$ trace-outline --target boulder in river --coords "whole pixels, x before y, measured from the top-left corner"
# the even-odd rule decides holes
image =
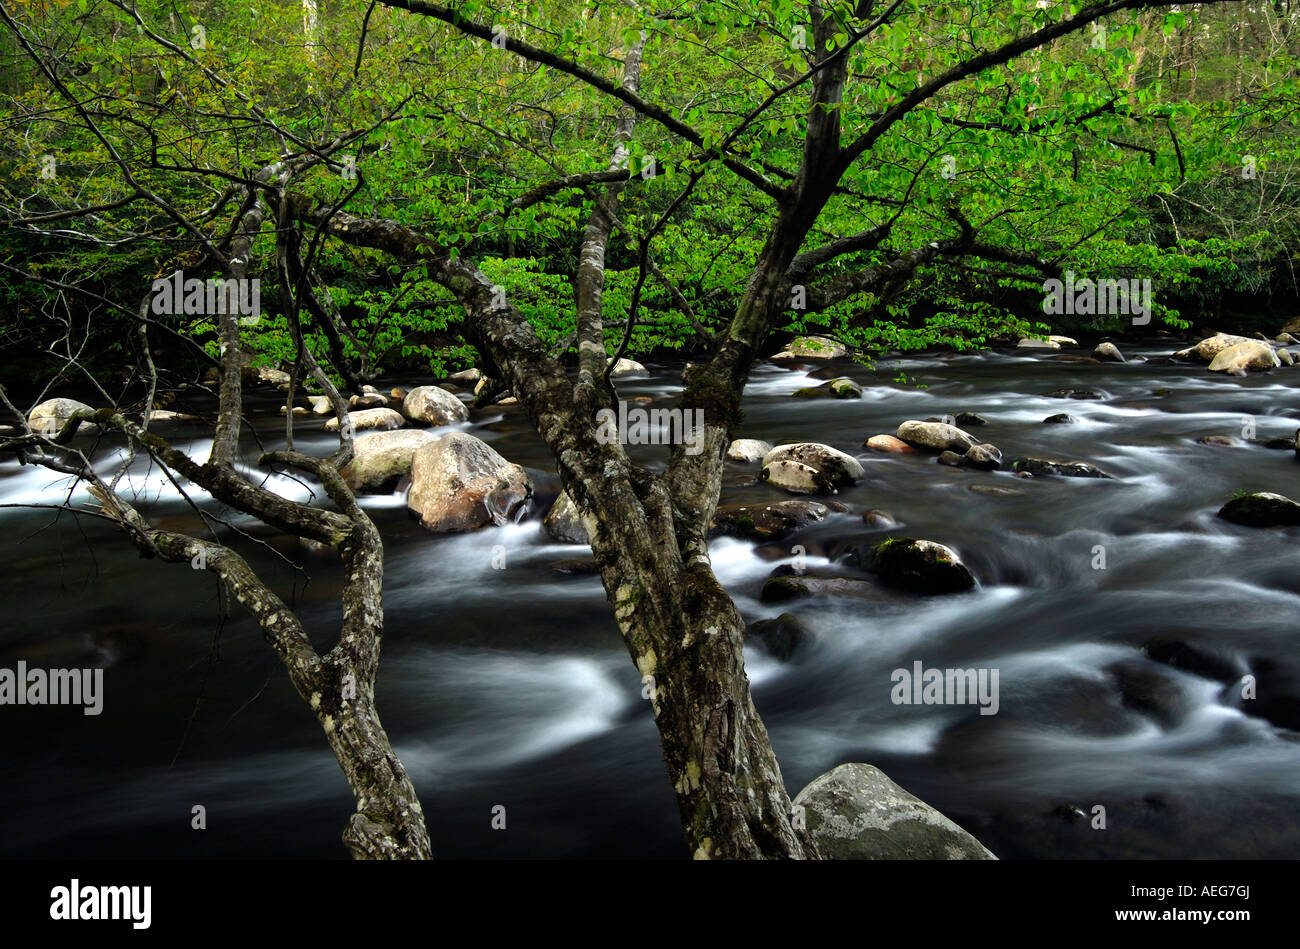
[[[359,395],[354,395],[349,398],[348,402],[350,409],[363,409],[387,407],[389,404],[389,399],[381,394],[372,392]]]
[[[799,494],[826,494],[861,481],[865,475],[862,465],[852,456],[826,445],[818,443],[803,442],[778,446],[765,456],[762,463],[762,478],[774,486]]]
[[[880,434],[871,437],[864,442],[864,447],[880,452],[893,453],[914,453],[918,450],[914,448],[906,442],[892,435]]]
[[[1100,400],[1104,398],[1102,394],[1095,390],[1083,388],[1070,388],[1066,387],[1052,391],[1046,394],[1048,398],[1068,399],[1077,400]]]
[[[966,461],[964,456],[955,452],[949,450],[945,450],[939,454],[936,459],[937,463],[943,465],[951,467],[965,467]]]
[[[414,451],[438,437],[427,430],[407,429],[403,430],[377,432],[359,437],[354,441],[354,454],[352,460],[339,471],[353,492],[370,493],[390,493],[411,469]]]
[[[975,586],[974,577],[951,548],[931,541],[908,538],[891,538],[878,543],[871,552],[870,568],[885,583],[917,593],[931,595],[967,591]]]
[[[408,392],[402,402],[402,411],[409,420],[437,426],[463,422],[469,418],[467,407],[459,398],[438,386],[418,386]]]
[[[964,460],[966,465],[983,470],[995,470],[1001,467],[1002,453],[997,447],[989,443],[982,443],[972,447],[965,453]]]
[[[1108,341],[1100,343],[1094,350],[1093,356],[1099,360],[1121,363],[1125,362],[1124,357],[1114,343]]]
[[[308,397],[313,414],[320,416],[326,416],[334,414],[333,406],[328,396],[321,395]]]
[[[814,779],[795,796],[793,806],[802,809],[805,826],[824,858],[839,860],[990,860],[998,858],[971,835],[935,809],[906,791],[873,766],[862,763],[843,764]]]
[[[1241,495],[1230,500],[1218,511],[1218,517],[1243,526],[1260,527],[1293,526],[1300,525],[1300,504],[1284,496],[1268,492],[1255,492]]]
[[[749,627],[748,634],[761,640],[771,655],[778,660],[787,661],[797,652],[804,648],[813,638],[811,631],[795,614],[785,612],[776,618],[757,620]]]
[[[778,603],[806,597],[823,596],[874,598],[879,594],[874,584],[866,579],[847,577],[822,577],[786,574],[770,577],[764,582],[759,599],[765,603]]]
[[[796,398],[825,398],[848,399],[860,399],[864,396],[862,387],[852,380],[845,377],[839,377],[826,382],[819,386],[800,388],[793,393]]]
[[[754,463],[759,462],[769,453],[773,450],[773,446],[768,442],[754,439],[737,439],[731,442],[727,450],[727,458],[734,461],[746,463]]]
[[[407,502],[408,508],[420,516],[422,525],[437,533],[468,532],[490,525],[514,522],[527,510],[533,494],[533,483],[522,467],[509,462],[483,441],[467,433],[452,432],[435,441],[420,447],[414,453],[411,471],[412,482]]]
[[[978,442],[975,438],[957,427],[946,423],[909,420],[901,424],[896,433],[897,438],[915,447],[922,448],[935,452],[950,451],[963,454]]]
[[[1219,352],[1225,349],[1242,343],[1254,341],[1246,337],[1222,333],[1216,333],[1215,335],[1202,340],[1194,346],[1174,353],[1172,358],[1179,360],[1196,361],[1210,363]]]
[[[32,410],[27,419],[29,426],[34,433],[46,435],[57,435],[74,412],[81,410],[91,411],[91,406],[70,398],[52,398],[41,403]]]
[[[1061,343],[1050,340],[1027,338],[1021,338],[1017,344],[1017,348],[1029,350],[1046,350],[1055,351],[1061,349]]]
[[[627,358],[619,358],[609,374],[611,378],[621,378],[644,377],[649,376],[649,371],[643,364]]]
[[[1043,423],[1048,424],[1073,424],[1078,422],[1078,419],[1067,413],[1058,413],[1043,419]]]
[[[961,412],[956,415],[953,423],[960,427],[981,426],[988,424],[988,420],[979,414],[968,412]]]
[[[1222,372],[1234,375],[1243,375],[1251,371],[1266,371],[1281,366],[1280,360],[1268,344],[1255,341],[1247,341],[1221,349],[1210,362],[1208,369],[1212,372]]]
[[[553,503],[543,519],[543,529],[552,538],[563,543],[586,545],[590,543],[589,535],[578,511],[567,491],[562,491]]]
[[[1022,457],[1014,460],[1010,468],[1018,474],[1026,474],[1034,476],[1051,476],[1106,479],[1114,480],[1112,476],[1091,464],[1080,462],[1070,462],[1054,460]]]
[[[404,427],[405,419],[395,410],[388,408],[376,408],[349,412],[345,417],[350,419],[354,431],[369,430],[391,430]],[[339,420],[336,416],[327,420],[323,427],[326,432],[339,432]]]
[[[788,500],[766,505],[730,505],[716,509],[709,536],[728,536],[746,540],[778,540],[788,536],[800,528],[824,519],[831,510],[826,504],[805,500]]]

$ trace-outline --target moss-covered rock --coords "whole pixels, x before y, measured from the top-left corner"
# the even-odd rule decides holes
[[[788,661],[814,638],[810,629],[795,615],[785,611],[779,617],[755,621],[748,630],[749,635],[761,640],[770,654],[781,661]]]
[[[821,520],[831,511],[827,505],[806,500],[787,500],[768,505],[733,505],[717,508],[710,529],[710,536],[728,536],[746,540],[770,541],[785,538],[800,528]]]
[[[951,548],[931,541],[908,538],[890,538],[876,545],[871,552],[870,568],[884,583],[919,594],[934,595],[967,591],[975,586],[974,577]]]
[[[1300,504],[1282,495],[1266,492],[1256,492],[1235,497],[1226,503],[1217,513],[1220,518],[1245,526],[1258,527],[1293,526],[1300,525]]]

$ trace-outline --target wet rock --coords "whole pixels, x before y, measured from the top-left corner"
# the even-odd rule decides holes
[[[649,371],[645,366],[636,361],[621,357],[615,364],[610,374],[610,378],[621,378],[644,377],[649,376]]]
[[[1275,342],[1282,345],[1300,345],[1300,340],[1290,333],[1284,332],[1275,338]]]
[[[294,406],[292,412],[295,417],[303,417],[312,414],[308,408],[301,406]],[[285,406],[281,405],[279,408],[280,415],[284,415],[288,414]],[[166,422],[175,420],[164,416],[163,418],[157,420]],[[155,412],[151,414],[151,421],[155,420],[154,416],[156,416],[160,413]],[[174,416],[179,413],[169,413]]]
[[[1230,436],[1214,435],[1204,435],[1195,439],[1196,443],[1201,445],[1215,447],[1242,447],[1242,443]]]
[[[261,367],[256,369],[256,381],[262,383],[273,385],[277,387],[288,387],[292,378],[288,372],[273,368]]]
[[[897,438],[913,446],[935,452],[952,451],[958,454],[963,454],[978,442],[975,438],[957,427],[946,423],[909,420],[901,424],[896,433]]]
[[[955,417],[955,424],[960,427],[982,426],[988,424],[988,420],[979,414],[967,412],[960,412]]]
[[[1230,347],[1244,343],[1255,342],[1246,337],[1220,333],[1202,340],[1194,346],[1174,353],[1172,357],[1177,360],[1211,362],[1219,352]]]
[[[1002,457],[1001,451],[990,443],[983,443],[972,447],[965,453],[964,460],[968,466],[983,470],[995,470],[1001,467]]]
[[[807,829],[824,858],[842,860],[929,860],[996,859],[995,855],[947,817],[894,783],[880,770],[866,763],[843,764],[813,780],[797,794],[792,804],[803,809]]]
[[[746,463],[754,463],[759,462],[769,453],[773,450],[773,446],[765,441],[753,439],[737,439],[732,441],[727,450],[727,458],[731,460]]]
[[[1266,371],[1281,366],[1280,360],[1269,345],[1260,342],[1249,341],[1224,348],[1215,355],[1207,368],[1212,372],[1222,372],[1234,375],[1243,375],[1251,371]]]
[[[1163,637],[1159,637],[1148,641],[1142,649],[1150,659],[1202,678],[1227,684],[1238,681],[1248,670],[1244,662],[1230,654],[1212,645]]]
[[[52,398],[41,403],[32,410],[27,419],[29,427],[37,434],[54,435],[60,431],[74,412],[82,410],[90,411],[91,407],[74,399],[64,398]]]
[[[974,577],[951,548],[931,541],[908,538],[890,538],[873,547],[869,568],[889,585],[926,595],[961,592],[975,587]]]
[[[1254,438],[1248,439],[1250,444],[1272,450],[1291,450],[1294,446],[1293,438],[1284,437]]]
[[[1287,349],[1277,349],[1276,354],[1279,361],[1282,366],[1293,366],[1296,361],[1292,354]]]
[[[484,442],[467,433],[453,432],[416,450],[413,457],[408,508],[419,515],[423,526],[437,533],[473,531],[485,526],[515,522],[526,512],[532,498],[533,484],[522,466],[510,463]]]
[[[840,377],[827,382],[820,386],[800,388],[793,395],[798,398],[825,398],[848,399],[861,399],[863,395],[863,388],[851,379]]]
[[[875,585],[868,580],[843,577],[817,577],[798,575],[780,575],[768,578],[763,585],[760,598],[763,603],[776,603],[814,596],[827,596],[861,598],[875,598],[877,594]]]
[[[328,396],[310,396],[309,400],[313,414],[319,416],[326,416],[334,414],[332,404]]]
[[[467,408],[459,398],[438,386],[418,386],[408,392],[402,403],[402,411],[405,416],[413,421],[439,426],[467,421],[469,416]]]
[[[765,456],[763,460],[762,478],[774,486],[782,488],[792,493],[813,494],[832,493],[839,488],[849,486],[862,480],[866,473],[861,464],[852,456],[824,444],[803,442],[779,446]]]
[[[1048,417],[1043,420],[1043,424],[1074,424],[1079,421],[1077,418],[1067,413],[1059,413]]]
[[[390,493],[410,470],[414,453],[418,448],[436,439],[436,435],[424,430],[401,430],[372,433],[354,439],[354,458],[339,472],[354,492],[371,493]]]
[[[1061,343],[1049,340],[1045,340],[1026,338],[1021,338],[1017,344],[1017,348],[1028,350],[1048,350],[1053,351],[1061,349]]]
[[[401,403],[409,393],[408,389],[401,387],[395,387],[390,390],[388,397],[391,401]]]
[[[456,372],[447,377],[450,381],[467,385],[474,385],[481,381],[484,377],[484,373],[479,368],[472,368]]]
[[[1095,390],[1083,388],[1061,388],[1047,393],[1048,398],[1068,399],[1077,400],[1101,400],[1104,398],[1103,394]]]
[[[769,654],[780,661],[788,661],[814,639],[811,631],[794,613],[784,612],[778,618],[757,620],[749,627],[747,634],[762,641]]]
[[[578,511],[567,492],[562,491],[554,501],[543,519],[543,530],[552,538],[563,543],[585,545],[590,543],[589,535]]]
[[[939,454],[936,459],[937,463],[952,467],[964,467],[966,462],[964,456],[952,451],[945,450]]]
[[[882,530],[888,530],[897,527],[897,521],[889,514],[883,511],[876,509],[870,509],[862,513],[862,521],[870,527]]]
[[[880,452],[891,453],[915,453],[916,449],[904,441],[894,436],[886,434],[879,434],[866,440],[864,447]]]
[[[1121,363],[1125,362],[1124,357],[1114,343],[1108,342],[1102,342],[1093,350],[1093,356],[1100,360]]]
[[[1165,728],[1172,728],[1185,717],[1190,707],[1188,696],[1175,678],[1161,671],[1159,666],[1149,662],[1136,660],[1114,663],[1103,670],[1114,682],[1120,694],[1124,706],[1153,719]]]
[[[1112,476],[1090,464],[1079,462],[1071,462],[1022,457],[1014,460],[1011,464],[1011,469],[1018,474],[1032,476],[1051,476],[1108,479],[1114,480]]]
[[[345,417],[350,419],[354,431],[371,430],[391,430],[405,427],[405,419],[395,410],[388,408],[376,408],[350,412]],[[328,432],[339,432],[339,420],[336,416],[328,419],[324,424],[323,429]]]
[[[587,576],[599,574],[599,569],[594,558],[576,558],[551,562],[547,565],[553,572],[562,576]]]
[[[767,505],[728,505],[717,509],[710,527],[710,537],[727,536],[747,540],[773,541],[784,538],[801,528],[824,519],[831,512],[827,506],[818,502],[803,500],[789,500]]]
[[[363,409],[387,407],[390,401],[384,396],[377,393],[368,393],[363,395],[354,395],[349,398],[348,403],[350,408],[355,409]]]
[[[1284,496],[1268,492],[1257,492],[1242,495],[1227,502],[1218,512],[1218,517],[1240,525],[1255,527],[1300,526],[1300,504]]]

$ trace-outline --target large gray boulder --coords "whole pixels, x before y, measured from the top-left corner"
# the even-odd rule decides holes
[[[526,511],[533,494],[533,483],[522,467],[509,462],[483,441],[467,433],[453,432],[417,449],[413,456],[411,471],[412,482],[407,502],[407,507],[420,516],[422,525],[437,533],[470,532],[485,526],[515,522]]]
[[[1203,339],[1194,346],[1174,353],[1173,358],[1183,360],[1198,361],[1210,363],[1218,353],[1227,348],[1248,342],[1256,342],[1247,337],[1221,333],[1217,333],[1213,336]]]
[[[773,450],[773,446],[768,442],[754,439],[736,439],[730,443],[726,455],[728,459],[739,462],[750,463],[760,462],[764,457]]]
[[[28,424],[34,433],[46,435],[56,435],[75,411],[82,410],[91,411],[91,407],[79,401],[67,398],[52,398],[37,405],[28,416]]]
[[[437,426],[463,422],[468,419],[468,410],[459,398],[438,386],[419,386],[407,392],[402,402],[402,412],[409,420]]]
[[[896,433],[897,438],[913,446],[935,452],[952,451],[960,455],[977,444],[978,440],[956,426],[940,422],[931,422],[915,420],[908,420],[901,424]]]
[[[861,463],[850,455],[826,445],[817,443],[796,443],[776,447],[763,458],[761,477],[772,485],[797,494],[827,494],[861,481],[866,475]]]
[[[1232,346],[1226,347],[1218,351],[1209,364],[1208,369],[1212,372],[1223,372],[1234,375],[1243,375],[1251,371],[1265,371],[1279,367],[1282,363],[1269,344],[1253,341],[1247,341]]]
[[[405,474],[410,471],[415,450],[437,439],[437,435],[426,430],[406,429],[372,433],[354,439],[354,458],[339,472],[354,492],[367,493],[390,493]]]
[[[391,430],[405,427],[405,419],[395,410],[388,408],[374,408],[349,412],[345,417],[351,420],[353,431],[372,430]],[[339,432],[339,421],[336,416],[327,420],[324,424],[323,429],[328,432]]]
[[[845,763],[814,779],[794,798],[794,808],[801,808],[805,825],[824,858],[842,860],[993,860],[997,857],[966,831],[889,779],[883,772],[867,763]]]

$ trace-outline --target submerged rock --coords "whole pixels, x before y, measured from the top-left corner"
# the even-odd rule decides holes
[[[864,396],[862,387],[852,380],[841,376],[816,387],[807,387],[796,390],[793,395],[798,398],[825,398],[848,399],[860,399]]]
[[[1115,480],[1112,476],[1093,465],[1081,462],[1071,462],[1022,457],[1014,460],[1011,464],[1011,469],[1017,473],[1035,476],[1052,476],[1105,479]]]
[[[931,541],[908,538],[890,538],[876,545],[871,552],[870,568],[884,583],[917,593],[930,595],[967,591],[975,586],[974,577],[951,548]]]
[[[1236,497],[1227,502],[1218,512],[1218,517],[1240,525],[1256,527],[1295,526],[1300,524],[1300,504],[1284,496],[1268,492],[1257,492]]]
[[[804,442],[778,446],[763,458],[762,478],[771,484],[793,493],[810,494],[827,494],[861,481],[865,475],[862,465],[852,456],[824,444]]]
[[[469,434],[454,432],[415,450],[411,471],[412,482],[407,502],[408,508],[419,515],[423,526],[437,533],[473,531],[485,526],[515,522],[525,513],[532,497],[533,484],[522,466],[510,463],[484,442]]]
[[[890,780],[882,771],[865,763],[845,763],[814,779],[795,796],[793,805],[802,809],[807,829],[824,858],[842,860],[885,860],[894,859],[927,860],[996,859],[995,855],[947,817]]]
[[[1067,413],[1058,413],[1043,419],[1043,424],[1073,424],[1078,423],[1079,419]]]
[[[875,585],[868,580],[848,577],[821,577],[787,574],[768,578],[764,583],[760,596],[763,603],[776,603],[814,596],[832,596],[866,598],[873,598],[878,594]]]
[[[1047,398],[1053,398],[1079,400],[1102,400],[1104,397],[1101,393],[1095,390],[1083,388],[1061,388],[1047,393]]]
[[[786,611],[777,618],[757,620],[749,627],[748,634],[761,640],[770,654],[778,660],[787,661],[796,653],[805,647],[813,639],[813,635],[806,625],[795,615]]]

